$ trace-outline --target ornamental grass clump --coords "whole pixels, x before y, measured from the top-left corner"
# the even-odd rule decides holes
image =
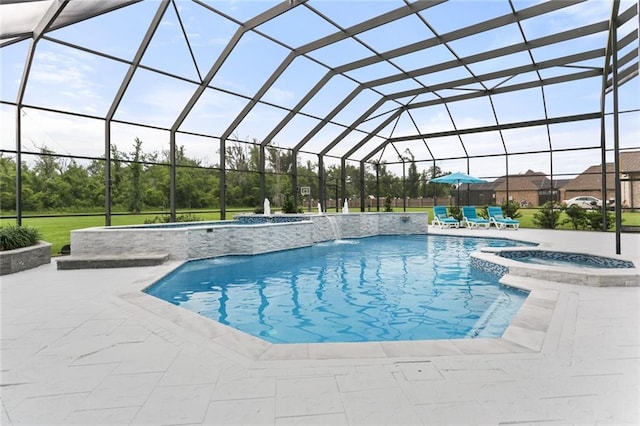
[[[33,227],[23,226],[18,226],[8,225],[10,226],[0,227],[0,250],[12,250],[31,246],[37,244],[41,237],[39,230]]]

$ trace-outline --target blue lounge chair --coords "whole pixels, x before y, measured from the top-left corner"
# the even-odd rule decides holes
[[[483,225],[487,229],[490,227],[491,223],[489,220],[477,216],[476,207],[466,206],[462,207],[463,213],[463,217],[462,221],[465,222],[468,228],[477,228]]]
[[[452,217],[448,215],[447,210],[445,206],[434,206],[433,210],[434,212],[434,218],[431,225],[438,226],[441,228],[447,227],[451,227],[458,228],[459,226],[459,221]]]
[[[519,227],[519,221],[516,220],[509,217],[505,217],[501,207],[497,206],[488,206],[488,213],[490,222],[494,224],[499,230],[507,228],[508,226],[512,226],[517,231]]]

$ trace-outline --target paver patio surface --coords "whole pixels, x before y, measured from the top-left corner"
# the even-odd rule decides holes
[[[345,345],[329,350],[316,350],[323,356],[309,357],[314,350],[299,346],[288,354],[285,347],[271,361],[237,351],[232,335],[214,336],[176,321],[174,313],[178,308],[167,304],[165,311],[150,310],[134,298],[137,292],[175,267],[177,263],[141,268],[57,271],[54,262],[36,269],[2,277],[0,286],[1,322],[1,424],[85,424],[167,424],[266,424],[270,425],[465,424],[640,424],[640,287],[598,288],[550,282],[533,282],[537,290],[557,293],[557,300],[539,350],[502,344],[500,339],[458,344],[453,351],[445,342],[429,355],[395,356],[391,349],[368,353],[357,345]],[[589,232],[446,230],[442,233],[467,233],[535,240],[561,248],[613,255],[615,235]],[[640,264],[640,235],[623,234],[623,256]]]

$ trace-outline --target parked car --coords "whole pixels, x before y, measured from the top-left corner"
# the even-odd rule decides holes
[[[602,205],[602,201],[596,197],[590,196],[579,196],[564,201],[563,203],[568,207],[570,207],[573,205],[577,205],[583,208],[588,209],[599,209]]]

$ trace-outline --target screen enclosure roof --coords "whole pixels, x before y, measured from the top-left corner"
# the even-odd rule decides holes
[[[366,1],[289,0],[283,1],[246,1],[197,0],[164,1],[2,0],[0,4],[1,51],[31,43],[34,62],[43,54],[77,55],[93,63],[109,64],[94,72],[91,83],[99,93],[89,109],[51,97],[39,99],[36,82],[27,80],[1,100],[29,106],[44,103],[49,108],[104,119],[151,126],[182,134],[203,135],[225,141],[246,141],[329,157],[368,162],[396,162],[408,151],[418,162],[571,149],[577,146],[567,130],[571,123],[596,122],[601,116],[603,95],[612,89],[611,69],[604,71],[615,49],[622,110],[638,111],[638,1],[457,1],[414,1],[392,0]],[[63,60],[51,72],[64,71]]]

